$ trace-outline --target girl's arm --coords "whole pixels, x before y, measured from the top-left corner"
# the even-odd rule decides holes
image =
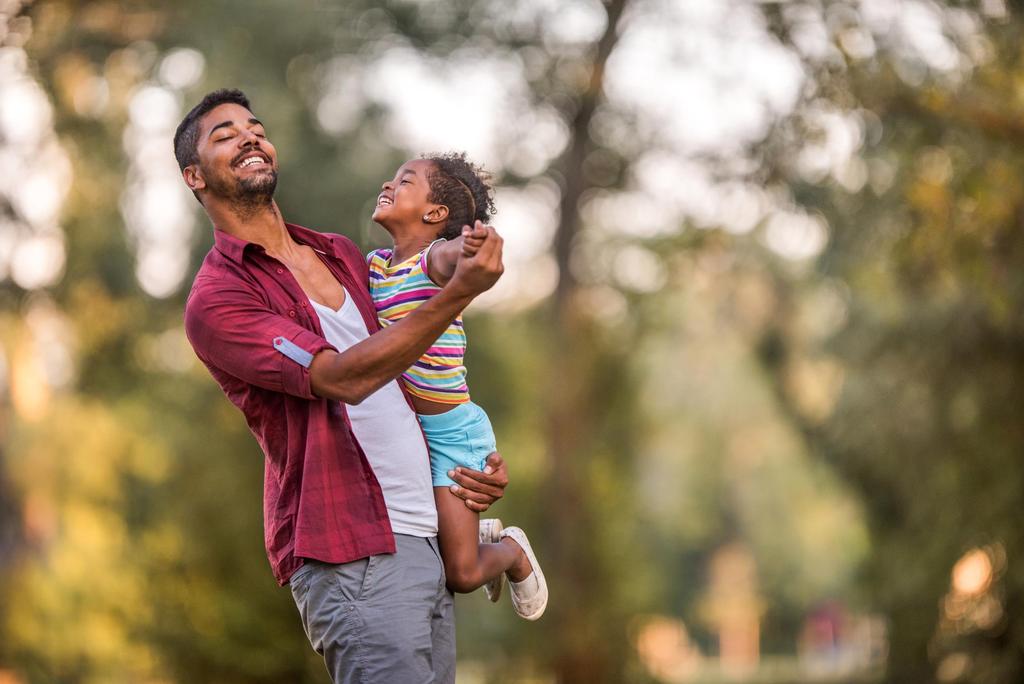
[[[463,229],[463,235],[453,240],[447,240],[434,244],[430,249],[427,256],[428,277],[436,284],[441,287],[445,286],[455,272],[456,265],[460,256],[470,257],[475,254],[487,233],[486,227],[478,220],[475,227],[471,230],[467,225]]]

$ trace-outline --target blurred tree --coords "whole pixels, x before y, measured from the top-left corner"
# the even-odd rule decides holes
[[[622,245],[586,229],[581,210],[589,192],[623,186],[630,162],[654,141],[631,136],[626,150],[593,133],[612,116],[628,128],[630,112],[616,110],[603,95],[604,74],[620,33],[626,2],[599,5],[596,40],[562,39],[548,10],[520,13],[493,3],[462,3],[441,14],[412,3],[395,3],[386,9],[358,3],[295,8],[270,2],[253,13],[247,3],[52,2],[27,6],[22,24],[33,69],[53,103],[56,131],[71,158],[75,179],[62,219],[66,240],[66,275],[47,297],[22,299],[12,283],[14,309],[74,333],[64,341],[78,375],[33,405],[11,438],[11,472],[33,508],[34,551],[19,569],[20,596],[6,616],[15,661],[40,680],[144,678],[163,670],[183,681],[276,681],[323,677],[303,641],[287,594],[273,587],[259,548],[259,469],[252,460],[257,451],[239,419],[191,357],[180,333],[181,287],[158,299],[139,289],[139,230],[128,220],[143,168],[163,163],[168,131],[146,121],[170,116],[152,104],[172,97],[179,115],[191,97],[226,83],[250,90],[283,155],[279,201],[290,218],[357,237],[366,223],[338,217],[363,216],[377,182],[400,161],[399,141],[387,141],[379,109],[365,105],[349,128],[326,129],[322,109],[332,80],[399,44],[444,59],[469,46],[483,54],[523,54],[528,87],[519,132],[527,141],[544,122],[566,132],[564,148],[530,171],[510,164],[506,181],[521,184],[547,177],[558,190],[560,209],[554,249],[558,278],[551,304],[517,323],[479,321],[481,340],[473,350],[492,370],[474,377],[474,391],[498,410],[499,433],[512,445],[523,502],[506,504],[532,529],[551,531],[540,537],[557,600],[547,622],[512,626],[510,618],[482,618],[496,641],[512,639],[499,658],[484,640],[460,641],[460,653],[487,660],[489,677],[516,679],[538,669],[554,671],[560,681],[621,681],[629,652],[629,616],[638,609],[696,601],[696,581],[681,588],[646,559],[679,555],[663,538],[637,529],[635,475],[640,449],[639,374],[673,358],[669,352],[638,366],[632,341],[652,329],[671,339],[677,329],[657,326],[663,312],[631,295],[623,320],[606,319],[599,297],[621,301],[620,285],[610,270],[580,268],[588,247],[614,250]],[[749,536],[763,506],[755,500],[743,523],[719,525],[734,514],[708,497],[716,511],[701,529],[706,548],[671,568],[697,578],[695,567],[733,536]],[[207,65],[202,80],[182,91],[167,64],[182,45],[201,47]],[[71,451],[92,475],[90,487],[71,471],[59,487],[47,482]],[[657,245],[669,252],[700,252],[703,242],[685,240]],[[212,242],[204,220],[200,239],[193,238],[193,263]],[[101,587],[82,565],[88,558],[108,575]],[[692,493],[723,475],[708,467]],[[45,645],[58,637],[70,643],[54,653]],[[78,625],[90,638],[75,642]],[[44,595],[46,610],[32,609]],[[50,429],[59,414],[63,430]],[[295,178],[330,180],[300,184]],[[86,431],[97,439],[75,440]]]
[[[378,185],[408,153],[383,101],[367,97],[357,77],[384,55],[415,53],[429,67],[507,59],[523,71],[519,109],[501,113],[503,184],[557,193],[552,251],[557,277],[550,301],[525,313],[470,316],[474,394],[491,412],[513,464],[514,489],[502,508],[537,534],[554,595],[549,618],[527,626],[483,606],[460,614],[460,654],[492,682],[553,673],[560,682],[645,679],[630,662],[630,636],[640,611],[682,616],[706,652],[715,648],[699,624],[701,571],[720,548],[736,542],[753,554],[767,609],[764,651],[790,649],[802,617],[814,603],[842,594],[865,547],[858,505],[835,479],[832,467],[859,491],[871,523],[870,601],[891,618],[891,681],[928,681],[938,668],[981,682],[1020,679],[1021,538],[1012,516],[1022,497],[1012,458],[1019,453],[1020,199],[1016,84],[1020,73],[1017,16],[984,20],[972,3],[897,2],[891,6],[940,17],[963,67],[929,66],[868,20],[868,2],[735,3],[774,31],[779,44],[802,57],[807,80],[794,110],[736,158],[701,159],[718,178],[740,178],[824,217],[832,235],[823,255],[809,261],[777,258],[769,248],[774,214],[748,236],[680,223],[662,237],[607,232],[588,211],[603,194],[628,189],[646,152],[675,152],[605,92],[605,79],[631,19],[666,12],[667,4],[640,0],[574,4],[598,28],[573,35],[560,7],[501,2],[177,3],[46,0],[27,5],[10,22],[6,55],[24,54],[53,108],[53,125],[76,179],[64,205],[65,276],[42,295],[4,279],[0,291],[15,410],[0,439],[27,550],[13,565],[0,654],[33,681],[323,681],[322,667],[307,647],[288,594],[274,586],[261,549],[259,452],[238,416],[192,357],[179,326],[186,278],[157,297],[139,284],[143,237],[130,211],[148,168],[170,160],[168,124],[204,91],[229,84],[249,91],[281,154],[280,203],[291,220],[370,241],[366,212]],[[973,547],[987,549],[993,581],[969,611],[945,597],[954,562]],[[819,162],[831,130],[823,121],[837,122],[861,142],[834,168]],[[202,217],[191,240],[190,274],[212,239]],[[183,58],[202,73],[190,82],[171,68]],[[4,217],[21,221],[20,208],[0,197]],[[151,205],[169,213],[176,197],[157,194]],[[771,386],[751,359],[755,347],[770,372]],[[798,433],[821,459],[811,464]],[[951,48],[930,44],[934,60]]]
[[[1024,294],[1024,205],[1018,180],[1022,169],[1020,103],[1011,85],[1021,76],[1020,15],[994,3],[953,3],[938,14],[951,43],[936,46],[937,53],[952,50],[962,67],[942,70],[911,55],[890,35],[873,34],[878,47],[858,52],[848,31],[871,35],[864,27],[834,24],[838,61],[814,67],[821,96],[854,118],[865,142],[851,177],[811,179],[798,160],[799,140],[815,131],[804,117],[779,130],[772,144],[781,151],[772,167],[805,206],[823,213],[833,235],[811,278],[779,274],[780,311],[761,342],[762,357],[775,378],[780,398],[815,450],[859,489],[868,513],[874,552],[864,578],[874,601],[890,620],[889,681],[1017,681],[1024,677],[1024,621],[1018,608],[1024,598],[1021,529],[1015,513],[1024,503],[1024,485],[1017,473],[1024,439],[1020,420]],[[983,547],[991,560],[988,611],[969,618],[952,598],[950,571],[961,556]],[[824,306],[835,324],[813,326]],[[963,40],[956,27],[985,28]],[[825,410],[816,409],[814,395],[825,392]],[[779,27],[792,30],[780,13]],[[859,16],[851,4],[846,16]]]
[[[541,490],[545,516],[550,525],[545,547],[556,578],[557,599],[552,608],[554,633],[559,635],[548,655],[558,682],[612,682],[620,680],[627,656],[628,586],[621,581],[630,574],[627,535],[620,535],[616,519],[632,519],[632,492],[622,455],[635,449],[633,403],[624,398],[634,394],[629,358],[631,350],[618,335],[609,335],[582,300],[581,286],[571,263],[582,226],[581,199],[596,184],[582,173],[588,157],[603,147],[591,137],[590,128],[603,96],[603,78],[609,58],[615,48],[626,0],[611,0],[603,5],[605,28],[599,40],[578,58],[578,82],[546,83],[542,93],[556,91],[568,96],[562,112],[568,124],[569,141],[551,170],[561,185],[558,222],[553,241],[558,278],[545,327],[548,331],[548,363],[544,373],[548,390],[543,411],[547,419],[547,486]]]
[[[534,477],[551,483],[531,521],[552,521],[553,533],[546,542],[553,584],[563,598],[552,609],[553,620],[531,634],[562,681],[617,681],[627,654],[626,624],[637,589],[623,580],[622,550],[628,548],[635,564],[644,552],[634,544],[631,506],[635,415],[631,349],[621,330],[600,325],[570,258],[581,242],[580,204],[587,190],[621,183],[626,160],[590,134],[597,109],[609,110],[602,98],[602,77],[617,37],[625,2],[602,5],[604,28],[597,43],[551,43],[545,14],[488,26],[487,3],[460,6],[445,23],[420,22],[422,11],[401,3],[385,13],[355,4],[296,14],[283,6],[264,6],[241,24],[232,21],[244,4],[182,4],[173,9],[145,3],[52,2],[31,6],[29,54],[54,106],[57,131],[72,155],[76,179],[63,219],[67,242],[66,278],[52,291],[58,314],[42,299],[24,305],[74,331],[78,372],[72,396],[40,401],[12,439],[12,469],[35,509],[38,550],[22,570],[25,591],[8,616],[19,661],[41,676],[90,679],[122,671],[138,677],[159,666],[186,680],[288,680],[305,670],[295,654],[304,652],[287,597],[271,588],[258,550],[258,468],[252,468],[253,445],[223,400],[183,349],[178,323],[182,295],[156,300],[141,292],[130,268],[137,256],[130,231],[110,229],[123,221],[112,198],[137,192],[122,144],[145,86],[169,84],[162,72],[166,50],[184,43],[203,46],[210,65],[203,87],[231,83],[265,95],[257,106],[272,113],[283,155],[282,175],[333,178],[336,185],[283,183],[279,199],[287,212],[320,227],[355,231],[334,217],[360,215],[374,182],[398,160],[395,151],[381,144],[372,109],[342,136],[326,136],[309,115],[317,95],[317,65],[337,53],[357,53],[371,38],[398,35],[427,51],[445,54],[460,46],[452,38],[482,40],[488,49],[516,50],[547,43],[548,50],[532,51],[531,104],[554,106],[569,132],[565,151],[546,172],[562,190],[555,250],[559,279],[549,316],[533,323],[546,332],[531,338],[549,354],[532,375],[551,379],[533,390],[539,417],[547,422],[547,467]],[[93,472],[95,490],[73,478],[53,488],[39,478],[64,468],[62,457],[70,451]],[[91,638],[52,653],[41,647],[50,638],[68,641],[79,624]],[[110,586],[102,590],[80,564],[89,559],[110,576]],[[44,610],[32,610],[50,572],[60,564]],[[97,77],[106,85],[106,98],[89,99]],[[48,429],[56,414],[63,416],[66,433]],[[86,427],[102,439],[74,440]],[[237,501],[239,514],[223,512],[224,501]],[[209,236],[196,242],[197,256],[209,246]],[[217,459],[205,459],[210,444],[217,444]],[[647,323],[634,318],[633,334]]]
[[[50,393],[42,390],[52,381],[45,366],[33,376],[21,371],[23,402],[8,436],[5,472],[10,473],[21,496],[30,549],[15,565],[15,589],[4,606],[4,653],[32,681],[150,681],[170,676],[179,681],[255,682],[324,681],[323,666],[309,648],[287,592],[275,587],[262,550],[260,453],[241,421],[193,358],[181,331],[182,289],[162,300],[146,295],[135,278],[136,246],[121,214],[125,196],[135,192],[127,134],[132,110],[145,87],[161,83],[160,68],[167,49],[181,44],[181,33],[230,52],[211,89],[243,67],[249,77],[235,82],[259,92],[279,93],[295,42],[316,34],[317,14],[289,24],[287,7],[265,18],[274,26],[292,25],[297,32],[291,43],[275,43],[282,52],[255,50],[237,31],[220,41],[235,9],[224,5],[207,16],[197,2],[192,24],[175,24],[177,10],[149,3],[96,2],[41,2],[24,7],[19,19],[32,69],[49,96],[57,135],[71,158],[75,179],[62,216],[66,247],[65,277],[47,295],[19,298],[16,282],[4,282],[14,309],[26,322],[18,326],[27,351],[12,362],[16,370],[33,367],[31,348],[41,340],[31,321],[63,331],[52,349],[74,356],[76,377]],[[282,126],[302,108],[268,100]],[[170,137],[157,137],[158,163],[171,159]],[[372,190],[364,184],[355,204],[341,214],[358,213]],[[103,96],[93,108],[86,96],[98,78]],[[205,224],[202,239],[193,241],[197,255],[213,242]],[[329,155],[335,148],[324,140],[308,149]]]

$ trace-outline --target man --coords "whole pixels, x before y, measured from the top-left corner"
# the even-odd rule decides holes
[[[194,349],[228,397],[242,412],[265,454],[264,505],[265,544],[276,580],[290,586],[312,646],[323,655],[334,682],[454,682],[454,622],[452,597],[446,589],[436,538],[437,525],[426,446],[410,403],[396,377],[410,367],[473,298],[493,285],[502,272],[501,239],[489,226],[464,231],[480,245],[475,255],[461,258],[449,285],[403,320],[381,331],[367,288],[367,266],[351,240],[285,223],[273,198],[277,177],[277,153],[241,91],[221,90],[209,94],[185,116],[175,135],[175,152],[184,180],[203,206],[215,228],[215,243],[196,276],[185,310],[186,333]],[[454,473],[457,492],[473,510],[482,511],[502,495],[508,477],[497,453],[483,472]],[[347,313],[345,344],[329,344],[310,300]]]

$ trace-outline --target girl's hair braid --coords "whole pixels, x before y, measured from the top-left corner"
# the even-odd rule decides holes
[[[461,235],[463,225],[473,225],[476,219],[488,223],[491,216],[495,214],[490,174],[468,160],[465,153],[450,152],[443,154],[430,154],[422,157],[434,163],[434,170],[428,176],[430,191],[428,201],[448,207],[449,213],[446,223],[439,231],[437,237],[447,239],[454,239]]]

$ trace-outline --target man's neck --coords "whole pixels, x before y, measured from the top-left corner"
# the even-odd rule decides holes
[[[256,207],[246,207],[242,208],[227,206],[215,209],[209,206],[208,211],[215,228],[245,241],[261,245],[269,255],[280,256],[289,254],[297,246],[288,231],[278,206],[272,199],[269,203]]]

